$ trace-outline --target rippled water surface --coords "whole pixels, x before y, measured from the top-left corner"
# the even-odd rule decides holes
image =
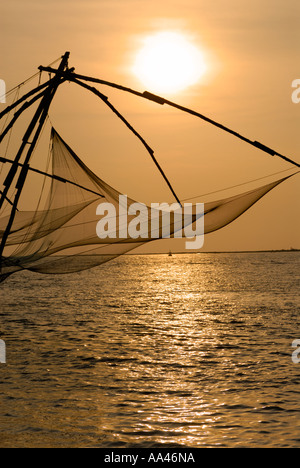
[[[123,257],[94,270],[70,276],[41,276],[26,272],[12,277],[0,287],[0,337],[7,343],[7,365],[0,364],[0,447],[239,447],[300,447],[300,365],[292,362],[292,341],[300,338],[300,252],[281,252],[277,253],[263,253],[133,256]]]

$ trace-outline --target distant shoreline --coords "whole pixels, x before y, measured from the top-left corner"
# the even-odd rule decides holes
[[[205,251],[185,252],[187,251],[179,252],[171,252],[173,256],[174,255],[181,255],[202,254],[222,254],[227,253],[225,254],[247,253],[281,253],[300,252],[300,249],[295,249],[291,248],[293,249],[289,249],[267,250],[255,250],[227,251]],[[123,255],[130,256],[134,256],[155,255],[169,255],[169,252],[155,252],[151,253],[128,253]]]
[[[165,252],[133,253],[135,252],[118,255],[114,258],[110,259],[113,260],[122,257],[127,256],[125,257],[132,256],[150,256],[154,255],[169,256],[178,255],[192,255],[205,254],[203,255],[212,254],[244,254],[267,253],[291,253],[300,252],[300,249],[282,249],[280,250],[260,250],[254,251],[256,250],[250,251],[209,251],[201,252],[203,251],[188,252],[184,251],[180,252]],[[77,257],[92,257],[103,256],[98,254],[94,255],[75,254],[71,255],[54,255],[50,258]],[[13,257],[8,257],[12,261],[13,263]]]

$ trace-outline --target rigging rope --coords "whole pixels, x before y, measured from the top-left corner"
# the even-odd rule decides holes
[[[0,96],[0,99],[6,97],[4,98],[8,98],[16,89],[20,88],[28,83],[35,78],[40,75],[41,71],[40,70],[28,78],[24,81],[19,84],[5,93],[4,95]],[[61,59],[59,58],[49,64],[49,68],[50,67],[55,64]]]
[[[11,128],[9,134],[8,140],[4,154],[5,158],[6,158],[8,151],[10,143],[13,130],[13,128]],[[19,87],[15,96],[14,101],[15,102],[18,100],[20,91],[20,89]],[[4,125],[2,128],[2,133],[4,129],[9,117],[9,112],[5,121]],[[1,166],[0,171],[0,177],[1,175],[3,170],[3,166]],[[0,141],[1,143],[1,138]]]
[[[281,171],[276,172],[272,174],[258,178],[253,179],[249,181],[238,184],[221,189],[214,191],[206,193],[191,197],[183,199],[182,202],[193,200],[202,197],[222,192],[232,189],[244,186],[250,184],[254,182],[260,181],[268,178],[273,177],[276,175],[282,174],[286,172],[294,170],[293,168],[289,168]],[[293,175],[300,173],[300,171],[296,171]]]

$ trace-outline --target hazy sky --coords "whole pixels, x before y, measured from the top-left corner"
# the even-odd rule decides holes
[[[291,103],[292,81],[300,76],[299,56],[300,30],[300,4],[298,0],[229,0],[225,1],[191,0],[163,1],[127,0],[69,0],[11,0],[1,4],[0,31],[1,47],[0,77],[11,88],[35,72],[40,64],[47,65],[68,50],[72,53],[70,63],[80,73],[105,79],[144,91],[144,87],[131,72],[132,63],[144,37],[157,31],[176,30],[188,36],[203,52],[207,65],[207,73],[200,82],[184,91],[166,97],[213,118],[254,140],[258,140],[299,162],[300,122],[300,104]],[[181,199],[227,187],[288,169],[289,165],[276,158],[270,157],[197,119],[170,108],[159,106],[102,86],[101,90],[142,134],[153,149]],[[172,198],[148,156],[141,146],[99,100],[73,85],[65,84],[58,94],[50,114],[52,122],[65,140],[98,175],[117,189],[131,197],[143,202],[171,202]],[[275,189],[230,226],[206,237],[204,250],[274,249],[300,247],[300,174]],[[214,199],[230,196],[231,192],[214,194]],[[253,187],[245,186],[242,191]]]

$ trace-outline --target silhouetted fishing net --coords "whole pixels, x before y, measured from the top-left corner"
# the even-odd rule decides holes
[[[47,274],[63,274],[76,272],[98,266],[152,240],[151,235],[145,236],[145,228],[141,237],[134,239],[130,237],[100,239],[95,230],[100,217],[96,214],[99,203],[110,203],[118,209],[120,193],[98,178],[78,157],[53,128],[51,135],[52,179],[45,177],[50,183],[44,183],[44,191],[49,190],[43,209],[39,208],[35,211],[23,211],[17,212],[5,246],[4,255],[1,260],[0,282],[19,270],[27,270]],[[254,190],[236,196],[205,204],[204,232],[208,233],[218,230],[233,221],[267,193],[290,176],[288,176]],[[10,215],[0,218],[0,237],[3,237]],[[171,237],[177,231],[175,216],[171,224]],[[143,221],[144,227],[150,226],[150,220],[146,216]],[[135,201],[128,199],[128,207]],[[163,237],[161,228],[158,238]],[[121,217],[118,221],[120,228]]]

